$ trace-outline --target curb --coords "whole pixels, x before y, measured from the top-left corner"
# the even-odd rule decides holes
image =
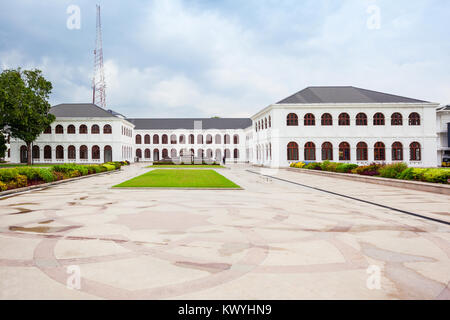
[[[441,184],[437,184],[417,181],[401,180],[386,178],[365,176],[352,174],[340,173],[324,171],[304,169],[300,168],[285,168],[285,170],[293,172],[300,172],[309,174],[326,176],[344,179],[349,180],[369,183],[389,186],[419,191],[430,192],[439,194],[450,195],[450,185]]]
[[[109,174],[114,173],[121,171],[121,169],[112,171],[105,172],[78,177],[62,180],[40,184],[26,187],[14,189],[0,192],[0,199],[8,195],[12,195],[17,193],[21,193],[34,190],[36,189],[40,189],[57,185],[61,184],[75,181],[87,178]]]

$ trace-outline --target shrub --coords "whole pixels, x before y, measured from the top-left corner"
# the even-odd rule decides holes
[[[0,191],[6,191],[8,188],[7,184],[1,181],[0,182]]]
[[[52,173],[54,177],[54,181],[56,181],[63,180],[64,178],[64,177],[63,173],[59,172],[57,172],[53,171]]]
[[[15,189],[18,187],[17,184],[18,183],[14,180],[12,180],[7,183],[7,188],[8,190]]]
[[[321,163],[312,162],[307,164],[303,167],[306,169],[315,170],[320,170],[318,171],[322,170]]]
[[[436,169],[427,169],[423,174],[423,179],[428,182],[440,183],[447,184],[450,178],[450,169],[434,168]]]
[[[394,178],[394,179],[400,176],[400,174],[408,168],[406,164],[404,163],[394,163],[396,164],[391,164],[382,166],[379,170],[379,171],[381,177],[390,178]]]
[[[16,183],[18,188],[25,187],[26,187],[28,183],[27,178],[25,175],[18,175],[16,178]]]
[[[54,177],[50,169],[43,168],[39,170],[38,173],[40,180],[41,180],[47,183],[50,182],[54,181],[55,178]]]
[[[16,168],[9,168],[7,169],[0,169],[0,181],[4,182],[8,182],[14,180],[17,176],[19,174]]]
[[[116,170],[116,167],[114,165],[110,164],[103,164],[102,167],[106,168],[106,171],[111,171]]]
[[[379,174],[379,170],[381,166],[380,164],[373,163],[367,166],[361,166],[353,169],[352,172],[353,173],[361,175],[374,176],[378,176]]]
[[[294,167],[297,168],[303,168],[306,164],[303,162],[298,162],[294,164]]]
[[[21,175],[26,176],[28,180],[38,180],[39,178],[39,173],[38,175],[39,170],[38,168],[26,167],[19,167],[18,169],[17,167],[18,174]]]
[[[336,167],[336,172],[345,173],[351,173],[352,170],[357,168],[358,166],[359,165],[348,163],[339,163]]]

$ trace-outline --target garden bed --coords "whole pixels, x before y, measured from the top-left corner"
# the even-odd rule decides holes
[[[322,162],[313,162],[309,163],[299,162],[291,164],[291,167],[312,170],[333,172],[351,174],[366,176],[404,180],[425,182],[432,183],[449,184],[450,180],[450,168],[409,168],[406,163],[383,164],[373,163],[367,166],[359,166],[355,164],[345,163],[336,163],[328,161]]]
[[[18,189],[46,184],[58,181],[90,175],[111,171],[118,170],[124,165],[128,165],[128,162],[111,162],[100,165],[84,165],[68,164],[54,165],[48,168],[43,168],[27,166],[0,169],[0,192]]]

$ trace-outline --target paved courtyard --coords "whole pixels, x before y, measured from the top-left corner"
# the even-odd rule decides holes
[[[450,299],[450,226],[362,202],[263,176],[259,173],[354,197],[445,221],[450,221],[449,196],[279,170],[274,171],[242,166],[217,171],[245,189],[217,191],[147,190],[113,190],[111,186],[149,171],[142,165],[133,165],[118,172],[67,183],[49,188],[0,199],[0,299],[314,299]],[[74,285],[78,269],[81,276],[80,289],[69,289],[67,283]],[[378,270],[380,274],[379,289],[377,285]]]

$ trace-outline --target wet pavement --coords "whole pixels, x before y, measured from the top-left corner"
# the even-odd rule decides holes
[[[450,299],[450,226],[401,213],[396,211],[273,179],[260,173],[450,222],[449,196],[280,170],[270,170],[239,166],[217,171],[245,189],[228,191],[206,190],[114,190],[112,186],[149,171],[141,164],[128,167],[121,171],[0,199],[0,299],[320,299]],[[80,275],[79,288],[77,280],[78,271]]]

